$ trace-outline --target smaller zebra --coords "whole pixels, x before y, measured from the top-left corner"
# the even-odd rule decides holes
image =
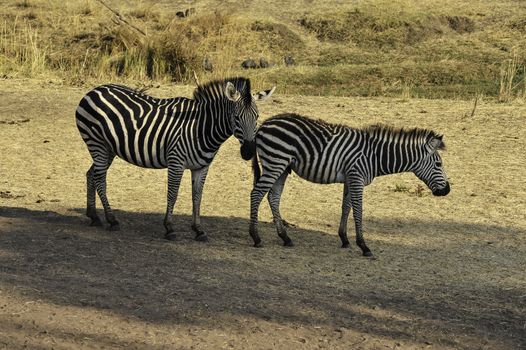
[[[293,246],[292,240],[287,235],[279,209],[280,199],[286,179],[291,170],[306,180],[317,183],[344,183],[341,219],[338,232],[343,247],[349,247],[347,235],[347,220],[352,206],[356,233],[356,243],[361,249],[364,256],[372,256],[372,253],[365,243],[362,231],[362,201],[364,187],[372,182],[375,177],[395,173],[412,172],[427,185],[435,196],[446,196],[451,190],[438,150],[446,149],[442,136],[430,130],[416,128],[407,130],[380,125],[373,125],[360,130],[343,125],[336,125],[294,114],[281,114],[266,120],[259,129],[256,135],[256,154],[253,159],[254,185],[251,195],[250,224],[250,234],[256,248],[262,245],[257,229],[259,205],[267,192],[269,202],[277,232],[285,246]],[[261,170],[258,163],[258,156],[261,163]]]

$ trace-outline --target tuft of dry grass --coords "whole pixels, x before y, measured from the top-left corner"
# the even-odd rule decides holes
[[[5,24],[0,34],[1,42],[1,51],[3,54],[0,58],[0,65],[6,69],[12,69],[29,76],[37,76],[46,70],[46,60],[47,54],[45,46],[41,45],[41,39],[38,32],[29,19],[16,17],[11,25]]]
[[[526,65],[520,61],[519,56],[515,53],[513,53],[511,58],[507,59],[501,67],[500,72],[500,85],[498,99],[501,102],[507,102],[516,97],[522,98],[526,97]]]

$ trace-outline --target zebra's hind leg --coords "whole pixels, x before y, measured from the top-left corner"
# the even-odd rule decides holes
[[[282,194],[285,182],[288,175],[288,171],[285,171],[278,179],[274,184],[268,194],[268,200],[273,216],[273,220],[275,224],[278,236],[283,240],[284,246],[291,247],[294,245],[291,239],[288,237],[285,226],[284,221],[281,217],[279,209],[281,194]]]
[[[208,237],[206,233],[202,230],[201,226],[200,213],[200,206],[202,195],[202,193],[207,174],[209,168],[210,167],[206,166],[202,168],[197,170],[192,170],[192,201],[193,207],[192,230],[196,233],[195,240],[198,241],[204,242],[208,241]]]
[[[106,181],[107,171],[111,164],[115,156],[114,154],[100,155],[94,160],[93,169],[93,175],[94,183],[97,192],[104,208],[106,220],[109,224],[108,230],[112,231],[116,231],[120,230],[120,226],[114,215],[108,200],[106,193]]]
[[[86,173],[87,185],[87,203],[86,216],[91,219],[90,226],[102,226],[102,222],[96,212],[96,190],[94,182],[94,163]]]

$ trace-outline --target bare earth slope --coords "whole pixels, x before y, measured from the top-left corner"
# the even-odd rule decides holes
[[[109,195],[123,230],[117,233],[89,227],[85,216],[85,173],[91,162],[74,123],[74,108],[86,89],[69,88],[36,81],[0,79],[0,348],[63,349],[137,348],[160,349],[222,348],[253,349],[384,349],[517,349],[526,346],[526,200],[524,159],[526,106],[522,104],[497,104],[480,100],[474,116],[470,116],[473,102],[451,101],[280,96],[260,107],[262,119],[281,112],[297,112],[355,126],[384,121],[399,126],[429,127],[444,133],[448,150],[442,154],[453,187],[449,197],[434,198],[427,189],[420,193],[417,178],[410,174],[380,178],[365,190],[364,234],[377,260],[361,258],[358,248],[340,249],[337,234],[342,186],[310,184],[291,175],[284,190],[283,215],[295,226],[288,229],[297,246],[284,249],[274,231],[266,201],[261,207],[263,249],[252,249],[247,231],[251,177],[249,163],[241,161],[237,140],[228,140],[212,165],[203,197],[204,225],[212,239],[207,245],[193,241],[190,229],[191,210],[189,174],[185,176],[175,211],[179,240],[170,243],[162,239],[166,188],[166,171],[140,169],[116,160],[109,173]],[[189,95],[191,87],[173,87],[149,91],[156,96]]]

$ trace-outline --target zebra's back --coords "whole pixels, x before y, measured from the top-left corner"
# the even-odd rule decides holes
[[[357,131],[341,125],[335,125],[293,114],[282,114],[269,119],[263,123],[258,131],[256,140],[257,150],[263,166],[275,166],[276,162],[288,163],[290,168],[300,176],[312,182],[324,183],[344,182],[346,170],[351,164],[352,160],[356,158],[357,148],[353,147],[362,134]]]
[[[79,103],[76,112],[77,126],[90,151],[103,146],[109,148],[114,154],[131,163],[139,166],[151,168],[166,168],[166,145],[169,139],[177,136],[177,131],[184,126],[185,117],[191,117],[194,112],[193,101],[185,98],[165,99],[159,99],[120,85],[102,85],[88,92]]]

